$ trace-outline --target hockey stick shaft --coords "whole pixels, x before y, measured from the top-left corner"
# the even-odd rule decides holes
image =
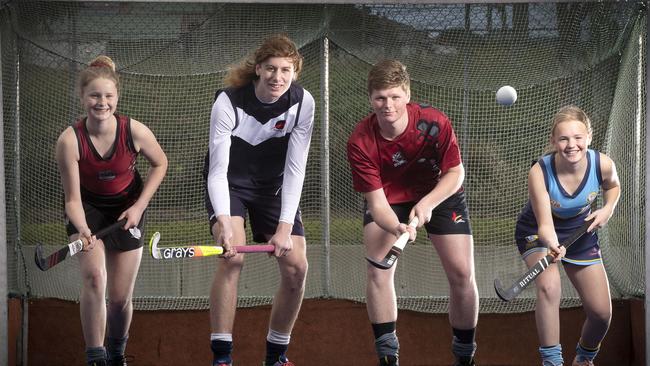
[[[384,258],[380,261],[377,261],[370,257],[366,257],[366,260],[372,265],[376,267],[384,270],[389,269],[394,265],[398,258],[401,254],[404,248],[408,242],[409,236],[409,232],[405,232],[400,235]],[[417,216],[412,218],[409,224],[410,227],[416,228],[418,224],[419,220]]]
[[[213,245],[192,245],[169,247],[158,247],[158,242],[160,239],[160,233],[155,232],[150,241],[150,253],[154,259],[160,259],[194,258],[200,257],[215,256],[223,255],[225,247]],[[234,249],[239,253],[272,253],[275,249],[275,245],[244,245],[242,246],[235,246]]]
[[[500,298],[505,301],[510,301],[516,297],[527,287],[545,270],[552,264],[555,257],[551,254],[548,254],[532,266],[523,274],[508,288],[504,289],[500,280],[495,279],[494,283],[495,291]],[[567,249],[581,237],[586,233],[589,226],[593,223],[593,219],[585,222],[568,238],[560,244]]]
[[[43,256],[43,251],[42,244],[37,244],[35,251],[35,260],[36,264],[40,270],[45,271],[83,250],[84,246],[84,241],[80,238],[64,246],[60,249],[46,257]],[[118,228],[122,227],[126,223],[127,219],[122,219],[106,227],[101,229],[93,235],[98,239],[100,239]]]

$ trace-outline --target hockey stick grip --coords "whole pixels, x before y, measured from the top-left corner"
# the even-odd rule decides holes
[[[407,243],[410,236],[409,232],[405,232],[401,234],[392,247],[394,249],[396,248],[400,250],[403,250]],[[414,216],[407,226],[409,226],[413,228],[416,228],[419,222],[418,216]]]
[[[96,233],[94,235],[98,240],[115,230],[125,225],[128,219],[124,218],[106,227],[101,229]]]
[[[236,246],[234,247],[238,253],[264,253],[262,252],[270,253],[274,252],[276,246],[268,244],[266,245],[252,245]]]

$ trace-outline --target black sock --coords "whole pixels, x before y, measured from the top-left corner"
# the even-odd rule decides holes
[[[233,347],[233,342],[229,341],[217,340],[211,340],[211,348],[214,356],[213,361],[228,362],[226,363],[232,362],[231,355]]]
[[[272,366],[278,361],[281,356],[284,356],[288,349],[288,345],[282,344],[272,343],[267,340],[266,345],[267,351],[266,355],[265,364]]]
[[[453,334],[458,340],[461,343],[471,344],[474,343],[475,337],[475,328],[465,330],[457,329],[452,327],[452,330]]]
[[[387,333],[395,332],[396,328],[396,322],[387,322],[385,323],[375,323],[371,324],[372,326],[375,339],[376,339]]]

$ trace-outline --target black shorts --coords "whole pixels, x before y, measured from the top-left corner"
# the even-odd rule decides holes
[[[141,236],[135,237],[132,233],[136,230],[123,230],[119,228],[108,234],[102,238],[106,249],[110,250],[127,251],[139,248],[143,246],[144,238],[144,230],[143,230],[146,214],[145,210],[137,227]],[[83,206],[87,223],[92,233],[95,233],[101,229],[111,225],[116,222],[119,216],[128,206],[113,210],[100,209],[83,201]],[[66,216],[66,229],[68,236],[78,233],[76,227],[70,223]]]
[[[464,191],[455,193],[432,210],[431,220],[427,223],[424,226],[428,234],[442,235],[457,234],[463,234],[470,235],[472,234],[468,211]],[[416,202],[406,202],[408,203],[393,204],[391,206],[401,223],[407,223],[409,214]],[[364,208],[365,212],[364,217],[364,226],[374,221],[367,207],[367,202]]]
[[[258,190],[230,187],[229,191],[230,195],[230,216],[239,216],[245,219],[248,212],[249,218],[254,241],[260,243],[269,241],[267,238],[275,234],[279,221],[281,210],[281,195],[279,189],[269,190]],[[206,183],[205,196],[205,204],[210,224],[210,230],[217,221],[210,199]],[[291,235],[304,236],[304,230],[299,207],[295,216]]]

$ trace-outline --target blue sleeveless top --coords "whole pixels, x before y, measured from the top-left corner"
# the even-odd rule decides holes
[[[602,176],[600,168],[600,153],[590,149],[588,151],[587,168],[584,176],[579,186],[573,194],[567,193],[561,184],[558,178],[553,158],[554,154],[549,154],[542,157],[539,161],[540,166],[543,172],[546,188],[549,194],[552,213],[555,217],[564,219],[576,217],[590,210],[591,205],[598,195],[602,181]]]

